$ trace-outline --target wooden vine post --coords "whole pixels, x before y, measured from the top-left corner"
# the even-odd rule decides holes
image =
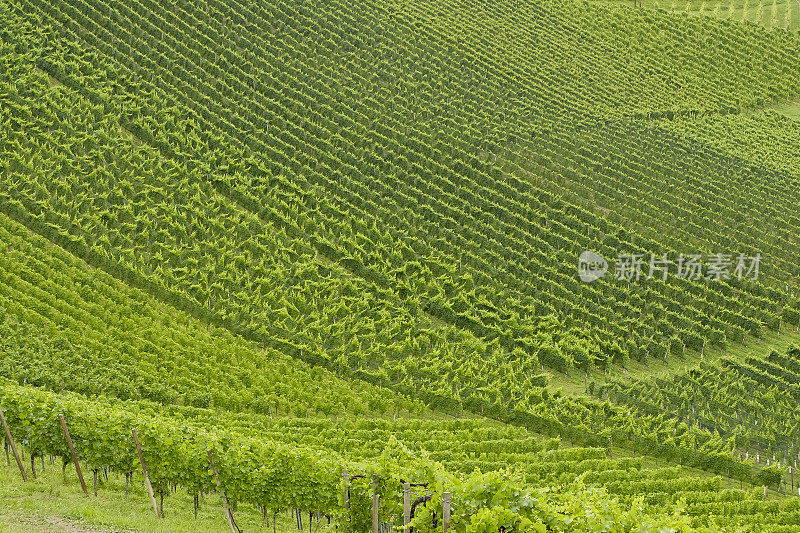
[[[89,495],[79,463],[74,447],[73,442],[71,438],[66,424],[64,415],[59,413],[59,418],[68,446],[72,458],[82,489],[86,496],[90,496]]]
[[[227,521],[232,533],[239,533],[233,518],[232,512],[228,504],[227,497],[222,487],[221,481],[220,479],[214,463],[212,451],[209,449],[207,451],[210,464],[216,485],[220,492],[223,506]]]
[[[154,494],[152,486],[150,481],[138,435],[138,431],[134,428],[132,431],[134,441],[140,461],[142,467],[144,480],[154,511],[157,517],[161,517],[161,515]]]
[[[451,492],[443,492],[442,496],[443,506],[443,533],[447,533],[450,524],[451,506]]]
[[[373,476],[373,491],[372,514],[372,533],[378,533],[379,527],[379,503],[378,484],[378,480],[376,476]]]
[[[343,494],[343,502],[345,510],[349,510],[349,477],[346,468],[343,472],[343,479],[344,483]]]
[[[410,533],[410,525],[409,527],[410,519],[410,483],[404,483],[403,488],[403,515],[404,533]]]
[[[35,470],[35,455],[32,449],[30,454],[31,468],[31,472],[33,479],[37,478]]]
[[[6,438],[10,446],[22,476],[23,481],[27,481],[27,477],[20,457],[13,439],[10,432],[6,419],[2,410],[0,407],[0,420],[2,423]]]

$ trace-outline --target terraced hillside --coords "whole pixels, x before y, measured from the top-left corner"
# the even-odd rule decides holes
[[[137,425],[147,450],[146,460],[155,491],[169,493],[174,484],[181,484],[193,494],[211,489],[214,482],[202,459],[207,448],[222,458],[219,463],[228,497],[244,506],[265,506],[276,513],[287,506],[331,512],[336,506],[341,470],[377,475],[381,480],[381,515],[387,523],[397,524],[402,516],[399,478],[433,476],[427,489],[440,499],[442,490],[453,490],[467,514],[489,496],[514,507],[518,498],[533,497],[540,501],[519,511],[556,531],[603,531],[597,520],[630,530],[659,531],[658,526],[685,529],[760,527],[764,531],[792,531],[800,510],[800,499],[763,500],[759,489],[732,488],[730,479],[700,476],[683,466],[656,466],[651,458],[612,455],[619,450],[600,448],[560,448],[558,439],[542,440],[521,429],[493,425],[484,420],[442,421],[390,421],[274,420],[261,416],[235,417],[221,422],[213,411],[181,407],[162,409],[146,403],[90,401],[71,395],[58,396],[4,384],[2,395],[10,423],[27,431],[18,435],[27,442],[32,456],[65,448],[56,436],[57,412],[67,412],[73,438],[84,451],[88,464],[130,474],[136,461],[134,442],[124,436],[126,426]],[[350,507],[342,518],[354,529],[368,528],[371,475],[364,480],[354,479],[350,485]],[[424,528],[431,515],[425,514],[414,523]]]
[[[368,480],[355,506],[339,500],[342,470],[378,475],[388,523],[401,523],[399,479],[427,481],[435,506],[449,486],[459,502],[452,526],[466,530],[605,531],[588,517],[597,512],[626,532],[637,526],[786,531],[798,520],[792,465],[800,450],[797,436],[798,349],[733,356],[750,343],[793,339],[800,324],[798,229],[797,123],[771,109],[797,100],[800,89],[800,37],[795,33],[724,20],[569,0],[403,3],[380,0],[243,3],[237,0],[131,1],[0,0],[0,246],[5,252],[0,262],[0,394],[12,431],[30,456],[69,456],[58,430],[58,412],[66,411],[85,463],[127,475],[137,469],[130,429],[139,424],[160,496],[180,485],[194,495],[215,487],[205,450],[215,453],[228,499],[276,512],[289,508],[324,512],[353,530],[370,527]],[[641,272],[615,270],[590,284],[577,275],[578,256],[588,249],[608,259],[639,258]],[[674,262],[659,270],[648,259],[694,255],[707,260],[697,275],[679,276]],[[667,380],[648,375],[647,365],[681,366],[698,358],[703,362]],[[549,384],[582,375],[586,389],[567,395]],[[416,529],[437,523],[427,512],[415,516]],[[490,417],[452,422],[449,417]]]
[[[719,345],[780,327],[781,320],[796,321],[797,301],[783,286],[798,270],[788,237],[797,223],[793,214],[779,212],[766,199],[775,196],[790,204],[797,190],[788,184],[763,187],[773,177],[712,155],[696,162],[698,147],[674,145],[669,137],[652,138],[643,126],[607,121],[602,125],[579,109],[607,96],[588,94],[565,112],[586,124],[578,129],[526,136],[500,154],[488,153],[502,131],[469,144],[462,123],[443,130],[441,149],[427,131],[410,128],[398,145],[398,127],[374,120],[371,128],[332,108],[330,120],[309,105],[281,107],[292,118],[241,109],[261,126],[227,125],[189,107],[189,93],[196,96],[199,111],[229,101],[231,111],[240,110],[235,100],[249,94],[236,84],[242,68],[230,65],[230,91],[220,90],[222,100],[195,94],[200,86],[215,95],[218,89],[179,80],[178,69],[161,68],[141,57],[183,99],[171,102],[158,83],[125,90],[126,67],[111,75],[114,66],[83,48],[50,52],[9,72],[38,79],[25,85],[45,87],[44,70],[58,80],[61,103],[33,112],[26,131],[43,131],[56,109],[85,123],[68,131],[77,141],[97,131],[113,137],[89,142],[124,146],[112,149],[133,175],[85,160],[82,167],[65,168],[71,152],[56,149],[48,139],[28,136],[15,140],[35,167],[14,168],[5,193],[9,206],[22,204],[15,216],[57,217],[51,223],[83,249],[96,250],[138,277],[150,278],[155,288],[245,333],[265,333],[272,340],[310,336],[307,350],[352,367],[368,365],[377,379],[449,382],[480,354],[522,365],[520,376],[539,364],[556,369],[603,366],[631,357],[642,359],[687,346],[700,351],[706,342]],[[767,255],[761,283],[694,283],[675,277],[641,287],[623,283],[585,285],[573,276],[577,254],[592,247],[602,253],[704,250]],[[309,254],[352,284],[361,302],[324,303],[338,297],[332,280],[315,289],[276,287],[281,272],[312,271],[296,264],[297,254]],[[750,104],[793,90],[798,78],[789,71],[768,86],[734,87],[735,99],[708,101],[699,85],[686,87],[694,106],[727,109],[746,95]],[[254,245],[250,236],[261,227],[277,227],[301,249],[287,255],[282,269],[259,261],[281,245]],[[566,199],[562,181],[577,182],[596,203],[595,210]],[[759,66],[732,53],[724,63],[748,72],[778,70],[770,60]],[[451,332],[412,338],[407,332],[430,325],[432,319],[444,322]],[[661,94],[658,113],[691,112],[672,96]],[[564,104],[544,105],[542,122],[529,120],[529,128],[542,128]],[[46,107],[35,91],[17,95],[17,105]],[[777,44],[754,29],[746,29],[741,46],[759,38],[767,49]],[[766,58],[788,56],[797,42],[788,38]],[[695,76],[725,75],[697,60]],[[144,150],[118,127],[135,133],[153,149]],[[716,175],[726,187],[696,187]],[[416,327],[368,327],[387,320]],[[503,386],[506,395],[525,386],[515,380]],[[56,180],[46,179],[45,169],[63,168]],[[620,226],[629,209],[642,218]],[[604,112],[632,113],[624,102]],[[624,151],[624,180],[614,164]],[[549,178],[543,186],[528,178],[531,173]],[[200,265],[210,265],[205,280],[196,272]],[[179,126],[165,114],[185,116]],[[767,218],[774,231],[758,231]],[[205,231],[197,219],[214,221]],[[304,119],[292,107],[313,113]],[[147,197],[149,210],[135,209]],[[48,158],[34,157],[45,145]],[[119,41],[97,38],[97,46]],[[393,116],[381,107],[375,117]],[[88,209],[99,201],[107,211]],[[130,187],[130,194],[118,194],[119,186]]]

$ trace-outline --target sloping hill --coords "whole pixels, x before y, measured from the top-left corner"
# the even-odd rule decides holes
[[[476,380],[463,371],[490,353],[493,366],[510,359],[517,371],[486,377],[507,396],[527,385],[508,375],[525,376],[540,364],[556,369],[600,367],[619,362],[739,341],[798,318],[797,303],[784,288],[799,267],[785,236],[797,225],[795,216],[779,207],[794,202],[797,189],[769,174],[629,122],[608,122],[608,116],[738,109],[797,91],[797,39],[700,19],[688,21],[708,43],[689,46],[672,16],[599,10],[592,55],[620,70],[620,75],[567,96],[573,85],[558,76],[542,75],[553,91],[534,90],[522,77],[516,82],[499,68],[507,63],[475,57],[499,70],[470,72],[476,88],[451,86],[463,96],[459,102],[408,77],[442,71],[445,37],[424,32],[426,18],[414,11],[405,14],[426,38],[400,55],[426,59],[406,66],[387,57],[347,61],[360,48],[375,54],[402,24],[380,23],[385,6],[365,5],[355,12],[377,26],[374,45],[338,40],[327,65],[338,65],[333,72],[313,65],[269,77],[284,45],[297,47],[295,59],[323,57],[307,52],[298,32],[317,17],[342,14],[339,32],[353,24],[334,3],[328,11],[301,5],[283,16],[254,13],[248,20],[273,22],[239,29],[237,47],[225,47],[224,20],[237,29],[233,8],[185,9],[178,6],[170,17],[133,18],[130,5],[96,10],[83,4],[21,8],[57,22],[68,41],[52,39],[14,70],[45,83],[35,66],[62,82],[60,107],[84,106],[87,111],[62,114],[98,119],[71,130],[81,140],[64,153],[42,138],[15,139],[39,168],[62,168],[58,181],[27,165],[13,166],[6,197],[29,214],[57,218],[50,222],[156,287],[239,330],[301,345],[301,349],[367,372],[384,381],[445,382]],[[577,255],[590,248],[608,257],[623,253],[760,253],[765,257],[762,281],[692,282],[672,276],[665,282],[583,284],[574,275]],[[629,77],[618,31],[643,36],[657,22],[667,36],[636,61],[650,61],[657,51],[663,69],[678,64],[694,83],[683,83],[691,108],[653,76]],[[63,162],[95,148],[90,132],[111,131],[114,155],[99,155],[103,162],[128,152],[125,165],[144,178],[149,210],[139,210],[128,198],[140,188],[118,165],[99,167],[87,158],[82,169]],[[566,4],[549,27],[546,4],[525,18],[545,41],[569,37],[562,26],[574,27],[587,10]],[[355,297],[341,301],[340,281],[276,285],[275,272],[315,274],[315,262],[337,266],[331,272],[353,288]],[[390,92],[408,98],[394,107],[389,96],[376,97],[367,80],[397,80]],[[612,92],[658,93],[643,107],[613,100]],[[271,244],[253,248],[252,234],[271,227],[287,233]],[[565,67],[557,55],[529,54],[526,63]],[[128,129],[154,150],[137,151],[113,122]],[[42,131],[50,107],[33,113],[26,131]],[[565,180],[595,204],[594,210],[562,192]],[[34,92],[16,94],[17,106],[43,106]],[[253,262],[290,248],[282,266]],[[267,46],[255,28],[264,26],[285,44]],[[59,198],[82,202],[82,218],[58,215],[73,210]],[[448,28],[461,28],[447,19],[465,11],[443,9],[437,20]],[[699,52],[685,58],[664,44],[672,42]],[[449,110],[475,108],[462,119],[448,121]],[[456,57],[451,60],[452,75],[465,79]],[[731,66],[749,74],[732,78],[724,73]],[[306,268],[297,263],[297,253],[313,258]],[[139,33],[127,26],[135,20],[145,21]],[[55,160],[40,158],[42,142]],[[441,112],[433,107],[440,95],[447,104]],[[443,333],[431,317],[448,325]],[[708,184],[717,175],[725,186]],[[743,53],[761,46],[764,54]],[[540,112],[525,115],[535,102]],[[614,19],[626,19],[623,31]]]
[[[629,361],[681,364],[685,355],[776,336],[800,322],[797,288],[797,176],[793,154],[771,157],[790,124],[758,119],[751,111],[800,94],[800,37],[749,25],[572,2],[276,2],[251,5],[232,0],[157,2],[3,0],[0,69],[0,242],[5,248],[0,289],[4,320],[2,375],[19,383],[125,400],[155,400],[151,416],[171,432],[190,411],[164,414],[173,405],[220,409],[233,416],[422,413],[427,406],[460,415],[465,409],[586,446],[638,449],[746,482],[778,485],[783,472],[756,465],[740,452],[773,451],[776,446],[742,438],[721,415],[690,432],[669,414],[670,384],[655,409],[633,412],[654,382],[603,388],[615,403],[562,395],[547,388],[547,375],[623,371]],[[579,254],[586,249],[607,257],[693,254],[728,255],[731,279],[657,277],[608,277],[586,284],[575,274]],[[257,446],[230,466],[240,500],[280,508],[286,500],[261,500],[244,477],[247,467],[277,452]],[[212,439],[226,451],[247,448],[262,429],[247,423],[221,429]],[[322,446],[320,463],[328,473],[356,461]],[[740,260],[762,256],[761,275],[738,279],[733,270]],[[335,507],[333,477],[320,482],[324,511]],[[747,128],[769,137],[761,147],[741,146]],[[120,434],[141,406],[125,406],[117,414]],[[606,482],[621,494],[651,493],[653,488]],[[765,381],[755,397],[785,406]],[[64,406],[37,389],[33,406]],[[783,438],[792,428],[775,427],[752,438]],[[312,449],[301,447],[300,461],[313,473]],[[305,492],[290,503],[308,509],[315,504]],[[182,460],[197,462],[202,446],[193,444]],[[302,491],[315,483],[311,473],[295,482]],[[797,443],[780,443],[779,451],[796,455]],[[715,492],[701,481],[686,492]],[[165,472],[160,482],[173,484],[181,475]],[[490,470],[518,459],[498,456]],[[711,509],[696,524],[712,526]],[[460,468],[456,457],[441,472]],[[76,410],[90,405],[75,395]],[[40,453],[57,445],[46,439]]]

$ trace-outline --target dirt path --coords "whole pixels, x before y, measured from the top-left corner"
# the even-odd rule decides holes
[[[20,532],[33,533],[112,533],[112,530],[101,530],[75,522],[72,522],[59,517],[42,517],[34,515],[16,514],[8,514],[0,511],[0,533],[16,533]]]

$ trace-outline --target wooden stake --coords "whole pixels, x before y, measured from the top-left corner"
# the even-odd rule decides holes
[[[27,481],[27,477],[20,457],[13,439],[10,432],[6,419],[2,410],[0,407],[0,417],[6,437],[6,439],[10,446],[13,454],[15,458],[23,479],[23,481]]]
[[[343,499],[344,507],[349,510],[349,477],[347,473],[346,468],[343,472],[344,488]]]
[[[78,477],[82,487],[82,489],[86,496],[90,496],[89,495],[83,476],[75,450],[75,449],[66,424],[64,414],[59,414],[60,421],[68,446]]]
[[[209,448],[208,453],[210,464],[215,480],[216,485],[221,494],[223,506],[228,523],[232,533],[238,533],[233,517],[232,513],[228,504],[227,498],[225,493],[222,489],[222,484],[215,466],[213,458],[212,452]]]
[[[410,519],[410,483],[404,483],[403,490],[403,504],[404,508],[403,515],[404,533],[410,533],[410,525],[409,527]]]
[[[373,495],[372,518],[372,533],[378,533],[379,523],[379,502],[378,485],[378,481],[376,477],[373,477]]]
[[[143,471],[144,482],[147,489],[155,513],[157,517],[161,517],[157,503],[154,494],[152,486],[150,481],[138,436],[138,432],[136,428],[132,429],[132,434]]]
[[[442,494],[443,506],[443,533],[447,533],[450,524],[451,506],[451,492],[445,492]]]

